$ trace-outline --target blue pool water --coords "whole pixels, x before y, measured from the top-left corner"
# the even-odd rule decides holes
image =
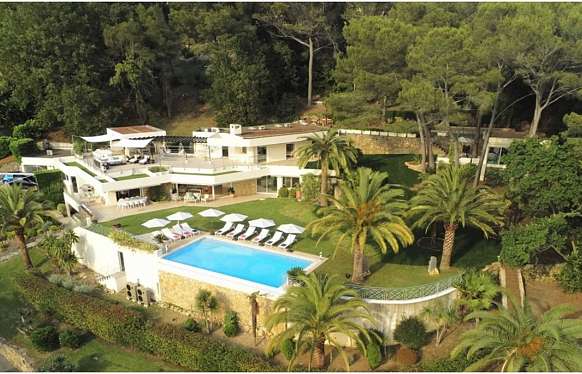
[[[210,238],[203,238],[188,245],[164,257],[165,259],[187,265],[277,288],[285,282],[288,270],[295,267],[307,268],[312,262],[308,260],[269,252]]]

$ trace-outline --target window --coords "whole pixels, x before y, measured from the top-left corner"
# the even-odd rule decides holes
[[[260,193],[277,193],[277,179],[276,177],[268,176],[263,176],[265,177],[258,178],[257,181],[257,192]]]
[[[290,159],[293,158],[294,148],[295,150],[295,145],[292,143],[288,144],[286,144],[286,159]]]
[[[224,158],[228,158],[229,156],[229,152],[228,147],[222,147],[222,157]]]
[[[247,154],[247,147],[242,147],[241,151],[243,154]]]
[[[260,146],[258,147],[257,148],[257,162],[265,162],[267,159],[267,148],[264,146]]]
[[[283,177],[283,186],[286,187],[290,188],[291,187],[295,187],[299,186],[300,182],[299,178],[293,177]]]

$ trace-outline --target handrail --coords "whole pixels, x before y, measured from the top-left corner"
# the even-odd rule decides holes
[[[439,293],[452,287],[457,282],[461,280],[463,274],[459,274],[439,281],[420,285],[396,288],[371,287],[350,283],[345,284],[350,288],[356,290],[359,296],[364,299],[381,300],[407,300],[425,297]]]

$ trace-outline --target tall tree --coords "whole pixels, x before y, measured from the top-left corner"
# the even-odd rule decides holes
[[[388,177],[387,173],[374,172],[367,168],[360,168],[346,180],[340,183],[340,197],[336,199],[330,196],[326,196],[333,204],[322,211],[323,217],[311,222],[307,227],[320,236],[320,240],[330,234],[339,235],[335,250],[336,251],[348,241],[353,255],[353,261],[352,282],[359,283],[363,281],[367,268],[364,250],[367,243],[374,243],[385,255],[390,247],[392,252],[397,253],[401,247],[407,246],[413,243],[413,234],[403,219],[408,206],[403,199],[404,191],[390,186],[386,182]]]
[[[272,26],[273,34],[279,37],[292,40],[304,47],[308,49],[308,74],[307,105],[311,107],[312,103],[314,60],[315,54],[322,49],[334,46],[336,36],[334,35],[335,31],[326,18],[329,8],[335,6],[331,3],[272,3],[267,5],[264,12],[257,13],[256,17],[262,22]]]
[[[452,357],[464,354],[470,359],[481,357],[468,367],[464,371],[496,371],[507,372],[528,371],[535,372],[582,371],[582,325],[579,320],[566,317],[574,309],[563,305],[552,308],[540,316],[535,315],[528,304],[522,307],[513,300],[511,308],[487,312],[483,311],[471,313],[466,319],[479,319],[479,323],[475,329],[466,332],[462,335],[459,343],[451,353]]]
[[[514,12],[501,20],[499,27],[500,32],[511,37],[506,39],[513,51],[511,64],[516,73],[532,91],[535,97],[533,117],[529,131],[529,136],[535,136],[537,132],[543,112],[551,105],[568,96],[579,95],[582,89],[582,69],[580,69],[580,24],[582,20],[582,8],[577,4],[513,4]]]
[[[4,185],[0,187],[0,227],[3,232],[12,233],[17,241],[22,260],[26,269],[31,269],[33,266],[28,250],[26,242],[26,236],[28,231],[35,228],[43,222],[43,218],[46,208],[41,193],[33,190],[25,190],[16,185]]]
[[[322,135],[316,134],[301,138],[308,142],[301,146],[295,151],[295,155],[298,159],[298,165],[303,168],[311,161],[315,159],[318,161],[321,170],[320,179],[320,206],[327,206],[327,199],[324,195],[328,193],[328,180],[329,168],[335,171],[337,176],[341,170],[344,170],[356,162],[357,151],[350,141],[343,137],[341,137],[335,129],[330,129]]]
[[[470,183],[469,176],[464,166],[448,165],[440,168],[437,173],[426,178],[419,187],[419,191],[410,201],[412,207],[409,213],[414,222],[413,227],[424,227],[428,230],[436,221],[444,224],[445,236],[440,268],[446,270],[450,268],[454,246],[456,230],[460,226],[472,226],[481,230],[486,237],[495,233],[494,226],[501,225],[503,221],[503,214],[505,203],[502,198],[491,191],[488,187],[476,188]]]
[[[278,298],[273,305],[273,312],[267,319],[266,328],[271,331],[285,323],[287,328],[274,336],[269,342],[268,349],[272,350],[288,339],[295,340],[295,356],[289,363],[289,370],[293,367],[298,354],[307,348],[310,352],[308,370],[310,371],[314,354],[316,361],[316,368],[321,369],[325,367],[325,345],[326,341],[339,351],[349,372],[349,362],[342,345],[337,339],[338,334],[344,335],[363,346],[362,337],[369,338],[369,332],[361,323],[374,323],[367,304],[357,296],[356,292],[346,287],[336,278],[314,272],[308,275],[300,275],[296,278],[301,285],[289,287],[284,295]]]

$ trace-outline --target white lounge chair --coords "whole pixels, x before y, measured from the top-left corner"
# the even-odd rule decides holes
[[[254,226],[249,226],[249,227],[243,234],[239,236],[239,239],[246,240],[247,240],[256,233],[256,229],[258,229]]]
[[[280,231],[276,231],[272,237],[264,244],[272,246],[274,245],[282,239],[283,233]]]
[[[163,228],[161,231],[161,232],[167,239],[171,241],[180,239],[181,237],[167,228]]]
[[[135,154],[127,161],[131,163],[136,163],[138,161],[139,157],[137,154]]]
[[[184,230],[179,224],[177,224],[172,227],[172,231],[181,236],[182,237],[188,237],[193,235],[193,233],[189,231]]]
[[[145,165],[146,164],[149,162],[150,157],[149,155],[145,155],[140,161],[139,159],[139,164]]]
[[[185,222],[180,225],[182,229],[183,232],[187,232],[191,234],[191,235],[195,235],[200,233],[199,230],[191,228],[188,223]]]
[[[234,238],[243,232],[245,225],[241,224],[238,224],[234,230],[227,234],[226,235],[227,237]]]
[[[252,242],[256,243],[260,243],[264,241],[268,236],[269,234],[269,230],[267,229],[262,229],[259,234],[259,235],[252,239]]]
[[[296,235],[294,234],[289,234],[285,240],[285,241],[278,245],[279,248],[288,249],[296,240]]]
[[[223,235],[232,230],[233,226],[233,223],[231,222],[227,222],[222,228],[216,231],[215,231],[214,235]]]

